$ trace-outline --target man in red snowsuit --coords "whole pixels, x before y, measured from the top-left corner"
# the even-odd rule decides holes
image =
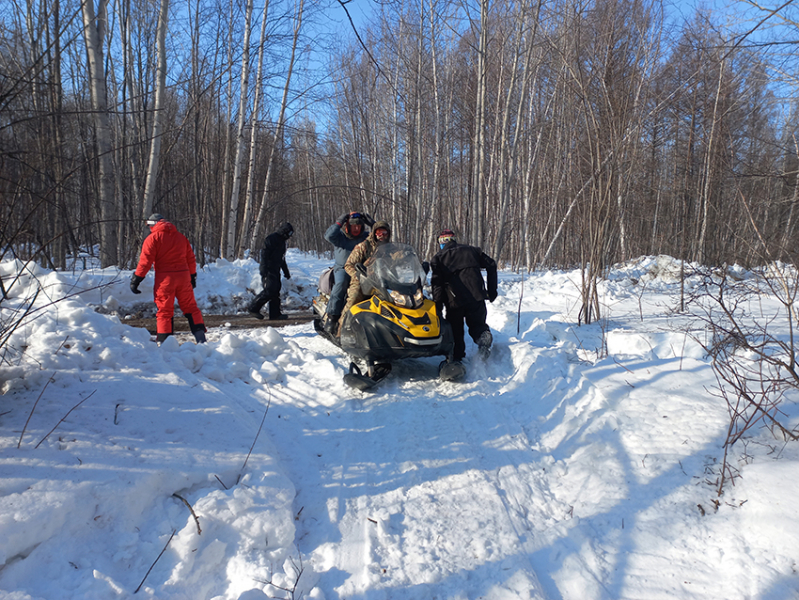
[[[147,223],[152,233],[144,240],[138,265],[131,279],[130,287],[133,293],[139,294],[138,286],[153,266],[155,267],[154,299],[157,306],[157,334],[156,341],[160,343],[173,333],[174,302],[177,297],[179,307],[187,318],[192,332],[198,344],[206,341],[204,320],[195,300],[193,289],[196,285],[196,260],[195,255],[186,237],[179,233],[174,225],[156,213],[148,218]]]

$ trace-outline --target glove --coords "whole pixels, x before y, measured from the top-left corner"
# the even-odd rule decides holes
[[[349,213],[346,213],[342,215],[335,221],[337,225],[341,226],[347,221],[349,217]]]
[[[291,279],[291,274],[287,272],[286,274],[285,272],[285,279]]]
[[[362,213],[362,217],[365,223],[370,227],[374,226],[375,220],[370,215],[366,213]]]
[[[488,294],[489,303],[490,301],[492,304],[497,297],[498,296],[497,291],[489,291]]]
[[[144,278],[133,274],[130,283],[130,287],[131,291],[135,294],[141,294],[141,292],[138,288],[139,285]]]
[[[196,272],[195,274],[191,274],[191,285],[193,289],[196,288],[197,277]]]

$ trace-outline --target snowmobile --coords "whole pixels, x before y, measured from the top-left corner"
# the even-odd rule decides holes
[[[317,332],[353,357],[366,363],[365,373],[353,360],[344,379],[345,383],[359,390],[370,389],[389,374],[392,361],[399,359],[450,355],[453,348],[453,337],[450,325],[441,318],[433,301],[424,297],[423,289],[426,273],[413,248],[406,244],[388,243],[378,247],[366,265],[356,265],[362,293],[368,298],[341,315],[339,336],[328,334],[324,328],[326,310],[332,283],[332,269],[323,273],[319,283],[319,295],[313,301],[315,315],[314,326]]]

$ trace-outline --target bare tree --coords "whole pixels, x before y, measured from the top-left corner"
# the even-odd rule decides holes
[[[294,19],[294,29],[289,62],[276,127],[274,141],[267,162],[267,171],[264,184],[264,190],[257,216],[254,224],[252,236],[250,240],[250,248],[255,248],[257,245],[268,204],[268,198],[279,141],[283,138],[284,128],[284,123],[293,71],[294,71],[298,43],[302,26],[304,10],[304,0],[299,0]]]
[[[253,190],[256,177],[255,173],[256,149],[256,144],[258,128],[257,126],[263,82],[263,72],[264,52],[266,44],[266,36],[269,4],[269,0],[266,0],[263,9],[257,61],[257,69],[255,85],[255,93],[252,111],[252,124],[250,137],[248,175],[245,199],[244,215],[241,228],[241,232],[239,236],[240,244],[237,255],[242,255],[245,249],[245,241],[249,239],[250,226],[253,200]]]
[[[156,182],[160,165],[160,154],[162,134],[166,117],[164,103],[167,67],[165,42],[168,20],[169,0],[161,0],[157,28],[157,66],[155,96],[153,111],[152,131],[150,152],[144,194],[142,220],[152,213]]]
[[[112,149],[111,128],[108,108],[103,47],[105,38],[107,18],[107,0],[99,0],[95,11],[95,0],[84,0],[81,5],[82,9],[85,41],[88,60],[92,106],[94,112],[96,157],[99,164],[99,173],[98,198],[100,206],[100,228],[101,236],[100,253],[101,263],[104,267],[118,264],[116,225],[117,214],[114,194],[114,176],[112,160]]]
[[[244,27],[245,28],[242,54],[238,118],[238,122],[235,145],[236,151],[233,166],[233,174],[228,217],[226,225],[227,231],[227,238],[224,255],[228,259],[236,258],[236,235],[238,223],[238,213],[241,184],[242,170],[245,148],[245,129],[247,109],[247,99],[249,86],[251,21],[253,8],[253,0],[247,0]]]

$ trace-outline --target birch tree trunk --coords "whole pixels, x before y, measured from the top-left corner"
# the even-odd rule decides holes
[[[701,201],[701,212],[700,229],[697,242],[697,251],[696,260],[702,264],[706,258],[705,247],[705,241],[708,222],[708,210],[710,195],[710,189],[712,173],[713,153],[715,138],[715,132],[718,119],[718,107],[726,61],[722,58],[719,68],[718,82],[714,102],[711,127],[707,144],[707,149],[705,154],[704,183],[702,188]]]
[[[485,151],[485,130],[487,83],[488,10],[489,0],[481,0],[480,35],[479,39],[477,73],[477,85],[475,103],[475,127],[473,147],[472,204],[473,210],[471,244],[482,247],[484,236],[484,175]]]
[[[99,165],[99,184],[98,188],[100,212],[100,258],[102,267],[112,266],[118,263],[116,202],[114,196],[114,179],[112,155],[111,129],[108,110],[103,48],[107,19],[107,0],[99,0],[96,13],[94,0],[84,0],[82,4],[83,28],[88,60],[90,89],[95,126],[97,160]]]
[[[263,195],[256,219],[254,223],[252,235],[250,241],[250,248],[255,248],[261,234],[261,230],[268,204],[268,197],[277,149],[282,138],[289,91],[296,58],[296,51],[303,21],[304,7],[304,0],[299,0],[292,43],[291,53],[284,87],[274,140],[267,163],[267,172],[265,178]]]
[[[165,41],[168,18],[169,0],[161,0],[157,30],[157,61],[156,82],[154,106],[154,112],[148,168],[144,192],[142,219],[146,219],[152,212],[154,204],[154,198],[157,178],[160,165],[160,154],[161,140],[166,114],[164,106],[164,101],[166,82],[166,54]]]
[[[499,187],[500,205],[493,256],[498,261],[506,239],[504,230],[506,223],[511,191],[515,183],[521,134],[523,129],[529,125],[523,120],[526,93],[537,70],[531,68],[538,23],[541,5],[543,0],[539,0],[533,20],[532,30],[527,37],[527,44],[524,50],[525,62],[515,118],[515,127],[512,141],[508,142],[505,138],[508,133],[511,110],[511,101],[518,77],[518,63],[520,51],[516,51],[514,55],[514,62],[505,110],[503,126]],[[524,31],[524,23],[526,16],[524,12],[519,16],[519,45],[523,44],[525,40]]]
[[[55,224],[54,231],[56,238],[55,260],[58,267],[66,268],[66,251],[68,246],[72,248],[73,254],[77,254],[78,247],[74,235],[72,221],[69,216],[65,192],[61,183],[65,180],[64,163],[64,134],[62,121],[63,113],[63,93],[61,69],[62,63],[60,5],[59,0],[54,0],[52,7],[52,33],[49,29],[49,20],[44,24],[47,34],[48,48],[52,47],[52,55],[49,61],[51,65],[49,81],[52,133],[51,139],[55,178],[59,183],[55,191],[57,211],[55,215]]]
[[[244,215],[239,239],[240,245],[238,254],[242,256],[246,246],[245,241],[249,239],[250,225],[252,218],[253,194],[255,178],[256,145],[257,137],[257,122],[260,109],[261,92],[263,83],[263,61],[266,39],[266,27],[269,5],[269,1],[264,2],[257,63],[257,71],[255,85],[255,93],[252,111],[252,121],[249,150],[248,178],[245,199]]]
[[[240,95],[236,141],[236,150],[233,169],[233,176],[227,226],[227,238],[224,256],[230,260],[236,259],[236,236],[238,220],[238,214],[243,156],[245,148],[244,139],[244,131],[246,120],[246,113],[250,66],[249,53],[250,34],[253,5],[253,0],[247,0],[245,22],[244,27],[245,31],[242,52]]]
[[[229,218],[228,187],[230,179],[231,129],[230,125],[232,116],[233,84],[232,70],[233,66],[233,24],[234,2],[230,0],[229,9],[227,51],[228,80],[226,110],[223,123],[224,131],[224,152],[222,178],[222,192],[221,196],[222,218],[221,234],[219,240],[219,250],[220,256],[226,256],[227,240],[227,225]]]
[[[438,2],[434,0],[429,0],[429,17],[430,45],[434,118],[434,140],[432,174],[432,179],[430,189],[430,213],[434,220],[438,211],[440,221],[446,221],[442,217],[438,191],[441,172],[444,136],[442,112],[442,104],[438,71],[438,57],[437,14]],[[428,238],[420,240],[419,247],[425,256],[434,253],[434,231],[428,231]]]
[[[391,213],[390,221],[392,228],[396,228],[399,221],[399,213],[398,209],[400,192],[398,188],[398,178],[396,174],[396,169],[392,167],[391,184]],[[399,127],[392,127],[391,165],[398,165],[400,160]],[[397,123],[400,121],[399,115],[400,111],[398,95],[396,92],[392,94],[392,113],[394,122]],[[396,59],[393,78],[393,84],[392,89],[397,90],[400,78],[401,67],[400,69],[401,58],[398,53]],[[385,214],[383,217],[374,217],[379,220],[385,218]],[[395,232],[394,239],[399,239]]]
[[[422,132],[422,77],[424,45],[424,20],[423,16],[424,8],[422,3],[420,7],[420,14],[417,47],[416,67],[414,75],[414,94],[413,139],[407,144],[411,159],[412,168],[409,169],[408,192],[409,196],[415,192],[414,224],[410,224],[409,238],[412,245],[418,247],[421,239],[422,217],[425,193],[424,186],[424,170]]]
[[[793,187],[793,194],[789,204],[789,210],[785,225],[781,247],[781,255],[785,256],[787,260],[793,262],[795,254],[794,246],[791,242],[794,225],[793,221],[794,215],[794,210],[799,200],[799,172],[796,172]],[[799,143],[795,134],[792,135],[793,139],[795,155],[799,159]],[[787,172],[784,176],[787,180]],[[783,168],[783,173],[787,170]]]

